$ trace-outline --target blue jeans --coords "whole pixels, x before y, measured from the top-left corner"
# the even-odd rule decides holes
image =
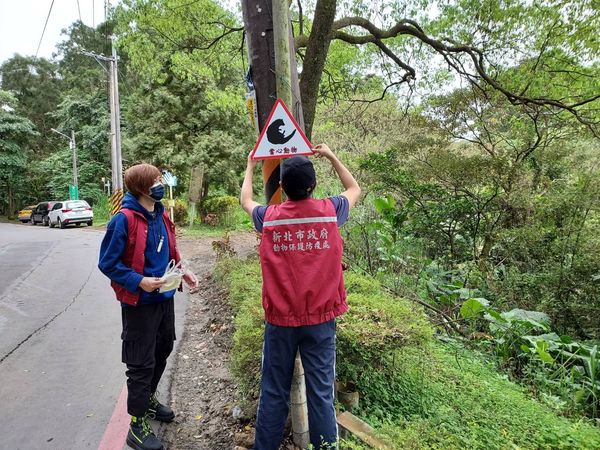
[[[277,326],[267,323],[265,328],[261,388],[256,427],[255,450],[277,450],[281,442],[289,410],[290,391],[296,353],[299,349],[305,373],[310,434],[310,440],[315,450],[332,448],[337,441],[337,426],[334,405],[335,359],[335,319],[318,325],[295,327],[287,327]]]

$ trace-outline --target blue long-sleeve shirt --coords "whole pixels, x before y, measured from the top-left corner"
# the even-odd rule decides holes
[[[132,194],[127,193],[123,200],[123,207],[143,213],[148,223],[147,243],[145,253],[145,261],[143,275],[124,264],[122,258],[124,254],[128,239],[128,225],[126,216],[122,214],[117,214],[112,218],[107,227],[107,231],[101,244],[98,268],[111,280],[132,292],[141,292],[139,304],[157,303],[174,297],[175,289],[164,293],[154,292],[149,293],[142,290],[139,285],[143,277],[162,277],[169,262],[169,246],[167,230],[163,218],[164,207],[161,202],[156,203],[154,212],[147,211]],[[160,246],[161,236],[164,241]]]

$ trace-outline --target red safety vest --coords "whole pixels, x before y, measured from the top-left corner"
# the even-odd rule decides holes
[[[143,276],[144,271],[148,224],[144,215],[137,211],[126,208],[122,208],[120,212],[126,215],[128,226],[128,241],[122,259],[124,264]],[[169,258],[179,262],[180,258],[179,250],[176,245],[175,234],[175,225],[171,220],[167,212],[163,211],[163,218],[167,232],[169,251]],[[141,292],[139,289],[135,292],[131,292],[124,287],[112,281],[111,286],[115,292],[117,300],[123,303],[134,306],[138,303]]]
[[[270,206],[266,209],[260,246],[260,256],[263,281],[262,299],[266,321],[274,325],[294,327],[324,323],[344,313],[348,309],[342,271],[342,261],[343,245],[337,222],[336,212],[332,202],[328,199],[308,199],[299,201],[287,201],[282,204]]]

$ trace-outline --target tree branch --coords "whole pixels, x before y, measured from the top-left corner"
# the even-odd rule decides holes
[[[366,100],[368,99],[352,99],[348,100],[351,104],[356,103],[365,103],[370,104],[375,103],[384,99],[386,94],[389,89],[393,87],[401,84],[405,82],[405,80],[403,79],[399,81],[392,82],[386,86],[379,97],[372,99]]]
[[[307,46],[309,37],[307,35],[303,34],[299,34],[299,35],[295,37],[294,42],[295,40],[295,48],[297,52],[302,48],[306,48]]]
[[[299,33],[300,35],[304,35],[304,20],[303,11],[301,3],[301,0],[297,0],[297,4],[299,12]]]
[[[375,39],[374,44],[378,46],[384,54],[385,54],[391,59],[399,66],[405,70],[405,73],[402,79],[402,82],[407,82],[415,79],[416,75],[415,69],[405,63],[396,55],[379,39]]]
[[[444,57],[449,64],[461,75],[466,77],[472,83],[477,85],[477,80],[481,79],[496,90],[500,92],[514,105],[537,106],[557,109],[567,111],[590,130],[596,137],[600,137],[597,124],[581,115],[577,108],[600,98],[600,94],[576,103],[569,104],[564,101],[545,97],[535,97],[523,95],[527,88],[520,93],[512,92],[489,74],[486,68],[486,62],[484,52],[476,47],[468,45],[461,45],[450,39],[438,40],[427,35],[417,23],[409,19],[402,19],[390,28],[386,30],[381,29],[365,18],[353,16],[340,19],[332,23],[332,39],[338,39],[356,45],[373,43],[379,46],[378,41],[403,35],[411,36],[416,38],[428,45],[435,51]],[[472,63],[476,73],[472,73],[468,70],[455,58],[460,55],[466,55]],[[341,30],[348,27],[358,27],[366,30],[369,34],[355,35]],[[397,60],[392,58],[397,64]]]

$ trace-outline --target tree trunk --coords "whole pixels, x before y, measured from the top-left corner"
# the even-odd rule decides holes
[[[326,60],[331,39],[331,34],[332,26],[335,16],[337,4],[337,0],[318,0],[316,5],[312,29],[308,39],[300,82],[300,87],[306,136],[310,139],[312,135],[312,131],[320,83]]]
[[[208,195],[209,189],[209,182],[207,178],[208,177],[203,177],[202,188],[200,196],[199,203],[202,203]]]
[[[12,187],[10,183],[8,183],[8,188],[7,197],[8,201],[7,210],[7,215],[8,217],[12,217],[16,212],[13,191]]]
[[[189,221],[189,227],[192,227],[196,216],[196,210],[197,204],[201,199],[201,194],[203,189],[204,175],[204,166],[200,165],[192,168],[191,170],[188,197],[190,205],[190,210],[188,215]]]
[[[485,234],[483,243],[481,251],[478,255],[474,255],[478,266],[481,272],[488,274],[488,267],[487,267],[491,252],[492,249],[495,243],[495,239],[493,238],[491,234]]]

